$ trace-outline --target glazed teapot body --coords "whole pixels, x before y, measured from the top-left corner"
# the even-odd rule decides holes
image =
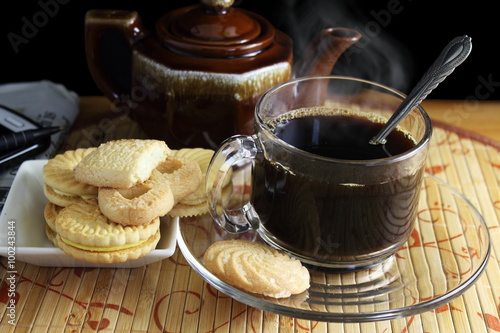
[[[252,134],[254,107],[261,95],[270,88],[292,78],[292,41],[287,35],[275,29],[264,19],[258,15],[244,10],[220,6],[215,3],[183,8],[167,13],[156,22],[155,32],[144,30],[137,12],[100,10],[88,11],[86,18],[86,50],[89,69],[97,85],[116,106],[129,114],[151,137],[165,140],[172,148],[193,147],[216,148],[223,140],[235,134]],[[125,40],[130,52],[129,68],[110,70],[114,66],[113,59],[108,56],[110,45],[107,40],[117,37]]]

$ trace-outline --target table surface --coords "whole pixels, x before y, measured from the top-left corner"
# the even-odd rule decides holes
[[[453,100],[425,100],[422,104],[424,108],[433,120],[470,131],[490,138],[500,142],[500,101],[480,101],[472,102]],[[90,119],[110,110],[111,104],[108,99],[98,96],[89,96],[81,98],[81,108],[81,112],[78,121]]]
[[[325,323],[292,318],[267,312],[247,306],[220,293],[203,280],[188,264],[178,249],[172,257],[144,267],[118,269],[41,267],[16,261],[15,294],[11,294],[6,258],[0,258],[0,332],[92,332],[98,330],[109,332],[298,332],[430,332],[500,332],[500,266],[498,260],[500,243],[492,241],[492,254],[485,271],[473,286],[461,296],[434,310],[404,318],[366,323]],[[500,101],[424,101],[424,107],[433,119],[435,127],[427,170],[456,188],[474,204],[484,217],[492,240],[500,236]],[[110,102],[101,96],[81,97],[81,113],[61,150],[74,149],[76,144],[82,141],[82,133],[94,133],[99,120],[110,111]],[[104,141],[121,137],[139,137],[143,134],[132,121],[120,119],[125,122],[117,125],[118,131],[103,133],[95,139]],[[11,298],[15,301],[15,319],[17,328],[9,323]]]

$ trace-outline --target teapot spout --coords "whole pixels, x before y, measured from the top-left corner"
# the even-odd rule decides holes
[[[294,77],[299,77],[317,75],[330,75],[338,59],[344,52],[348,48],[355,43],[361,38],[361,34],[355,30],[341,27],[331,28],[322,30],[315,38],[305,52],[303,56],[294,67]]]

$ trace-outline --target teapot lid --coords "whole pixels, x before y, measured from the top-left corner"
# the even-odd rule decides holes
[[[175,10],[166,14],[156,22],[156,32],[164,45],[176,52],[205,57],[216,58],[238,57],[255,55],[270,45],[274,39],[275,31],[272,25],[259,15],[245,10],[232,7],[234,0],[201,0],[199,5],[187,7]]]

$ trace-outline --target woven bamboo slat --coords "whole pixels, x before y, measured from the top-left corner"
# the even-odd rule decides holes
[[[9,324],[7,269],[7,258],[0,258],[0,332],[92,332],[99,330],[106,332],[280,332],[360,332],[391,333],[418,332],[425,333],[470,332],[500,332],[500,266],[498,262],[500,255],[500,214],[500,144],[437,122],[426,171],[446,181],[466,196],[483,215],[493,241],[491,257],[483,275],[477,280],[476,284],[455,300],[436,309],[412,316],[391,320],[363,323],[331,323],[303,320],[278,315],[250,307],[223,294],[207,283],[192,269],[178,249],[172,257],[143,267],[129,269],[40,267],[20,262],[16,263],[16,327]],[[465,272],[468,268],[466,259],[475,254],[465,251],[476,246],[453,236],[472,231],[463,229],[460,224],[446,225],[423,223],[416,232],[425,235],[433,235],[434,239],[425,239],[433,246],[411,246],[400,251],[399,255],[410,260],[398,260],[398,265],[412,265],[415,275],[440,275],[444,266]],[[143,133],[127,119],[111,114],[99,115],[99,120],[108,117],[113,121],[115,131],[102,132],[98,139],[103,141],[124,137],[143,137]],[[84,133],[95,133],[95,118],[91,117],[80,124],[68,138],[63,149],[69,149],[84,145],[88,140]],[[457,205],[430,212],[421,218],[440,220],[445,213],[447,220],[454,218],[452,214],[465,208]],[[428,207],[440,207],[450,201],[441,193],[427,192],[422,204]],[[465,259],[460,261],[456,256],[436,256],[435,245],[455,253],[462,251]],[[439,284],[418,285],[422,297],[426,290],[439,293]],[[369,311],[380,305],[361,305],[358,311]],[[427,258],[425,262],[414,263],[411,258]],[[198,230],[192,230],[191,238],[196,239]],[[440,239],[453,240],[440,243]],[[313,279],[325,279],[319,275]],[[421,279],[422,283],[433,279]],[[362,279],[361,275],[351,278]],[[407,299],[400,302],[411,302]]]

